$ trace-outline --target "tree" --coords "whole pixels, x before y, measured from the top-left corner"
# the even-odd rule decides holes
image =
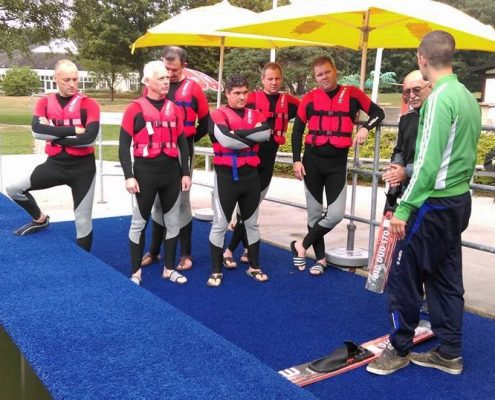
[[[38,91],[40,84],[40,80],[37,74],[28,67],[14,67],[7,71],[2,82],[2,87],[6,96],[27,96]]]
[[[165,19],[168,15],[168,1],[138,0],[131,1],[125,0],[74,0],[73,9],[74,15],[70,32],[72,38],[78,43],[80,59],[98,67],[98,73],[109,77],[126,74],[129,70],[138,71],[141,75],[145,63],[155,54],[157,50],[142,49],[131,55],[129,46],[150,27],[157,21]]]
[[[15,50],[22,50],[27,51],[29,45],[34,42],[48,41],[49,39],[60,36],[64,28],[62,21],[66,20],[68,9],[65,1],[61,0],[33,0],[29,1],[19,0],[10,0],[0,2],[0,48],[10,54]]]
[[[380,74],[380,78],[379,81],[381,89],[387,89],[391,87],[396,84],[395,76],[395,72],[385,72]],[[350,74],[352,75],[341,76],[339,80],[340,84],[353,86],[358,87],[360,86],[360,74]],[[374,75],[375,73],[373,70],[365,81],[364,88],[366,90],[371,90],[373,86]]]
[[[98,60],[86,60],[85,65],[90,72],[90,74],[95,82],[105,82],[110,90],[110,100],[113,101],[116,86],[123,80],[129,78],[132,71],[125,67],[121,66],[115,66],[112,62],[108,61]]]

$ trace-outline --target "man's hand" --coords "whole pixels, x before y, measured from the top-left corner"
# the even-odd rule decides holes
[[[355,135],[353,142],[353,144],[354,148],[357,144],[360,145],[364,144],[367,138],[369,133],[368,129],[361,127],[357,132]]]
[[[398,239],[401,240],[405,238],[405,231],[406,221],[403,221],[393,216],[390,222],[390,230],[391,234],[397,236]]]
[[[75,127],[75,131],[76,135],[77,135],[85,133],[85,128],[83,127]]]
[[[182,191],[189,191],[191,187],[191,177],[189,176],[183,176],[181,180],[181,187]]]
[[[131,194],[141,193],[140,192],[140,190],[139,185],[136,179],[134,178],[127,178],[125,182],[126,186],[126,190]]]
[[[306,174],[305,169],[301,161],[297,161],[293,163],[293,172],[296,178],[300,180],[304,180],[303,179]]]
[[[407,179],[406,168],[398,164],[390,164],[386,172],[382,175],[382,179],[386,182],[392,187],[398,186]]]
[[[45,125],[52,125],[50,121],[45,117],[39,117],[39,123]]]

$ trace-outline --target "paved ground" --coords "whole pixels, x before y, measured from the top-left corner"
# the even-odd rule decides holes
[[[466,307],[495,317],[495,254],[465,248],[463,256],[464,260],[464,275]],[[265,201],[261,206],[260,225],[262,239],[280,247],[288,249],[290,241],[303,236],[306,230],[306,213],[304,209],[281,204],[271,201]],[[131,206],[131,197],[124,189],[123,176],[104,176],[103,181],[103,189],[98,179],[95,196],[94,217],[99,218],[130,214]],[[463,240],[495,247],[495,204],[492,198],[474,197],[473,202],[473,211],[469,227],[463,236]],[[69,220],[73,219],[71,195],[68,187],[59,187],[36,192],[35,196],[41,208],[50,215],[52,221]],[[46,159],[44,155],[31,155],[3,156],[0,160],[1,177],[0,186],[3,192],[6,185],[24,173],[31,171],[34,166]],[[304,205],[304,192],[302,183],[294,179],[274,178],[268,193],[268,198],[279,199]],[[194,175],[191,197],[193,210],[200,210],[211,206],[211,190],[208,186],[213,184],[213,175],[209,172],[197,170]],[[333,232],[327,235],[326,240],[327,249],[347,248],[347,220],[344,220]],[[357,187],[355,215],[369,219],[370,209],[371,189],[367,187]],[[368,247],[369,229],[367,225],[358,223],[355,238],[355,249],[362,249],[364,253]],[[120,166],[115,162],[105,162],[103,170],[106,174],[121,174]],[[377,210],[382,210],[384,197],[379,190]],[[347,203],[350,204],[351,194],[349,186]],[[349,205],[346,213],[350,214]]]

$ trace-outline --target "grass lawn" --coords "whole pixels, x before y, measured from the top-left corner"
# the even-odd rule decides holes
[[[0,154],[4,155],[23,154],[29,154],[33,152],[33,140],[30,127],[26,126],[6,125],[0,124]]]
[[[21,97],[0,96],[0,154],[28,154],[33,152],[33,140],[30,127],[31,123],[33,110],[39,97],[31,97],[27,96]],[[101,106],[101,111],[106,112],[122,112],[131,100],[127,99],[117,99],[113,102],[107,99],[97,99]],[[118,140],[119,130],[119,126],[103,126],[103,136],[104,140]],[[103,156],[105,160],[114,161],[118,161],[118,153],[117,146],[105,146],[103,149]]]

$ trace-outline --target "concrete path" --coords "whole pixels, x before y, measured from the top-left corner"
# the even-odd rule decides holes
[[[466,304],[468,308],[495,318],[495,254],[464,248],[463,252],[465,293]],[[266,201],[262,204],[259,221],[262,239],[275,245],[288,249],[291,240],[302,238],[306,231],[306,210],[270,201]],[[99,179],[97,182],[93,212],[94,218],[102,218],[131,214],[131,196],[125,191],[123,176],[104,176],[102,190]],[[473,210],[470,225],[463,236],[463,240],[495,247],[495,202],[490,198],[476,196],[473,200]],[[73,220],[71,195],[68,187],[57,187],[41,191],[33,192],[41,208],[50,215],[52,221]],[[44,161],[46,156],[40,154],[30,155],[2,156],[0,161],[2,192],[8,183],[29,172],[38,164]],[[273,178],[267,197],[305,205],[303,184],[295,179],[283,178]],[[191,195],[193,211],[211,207],[211,190],[208,186],[213,186],[213,173],[195,169]],[[370,212],[371,187],[357,187],[355,215],[364,218],[369,218]],[[345,220],[325,238],[327,249],[347,247],[347,220]],[[369,225],[357,223],[354,248],[366,251],[368,247]],[[104,174],[122,174],[119,162],[104,162]],[[382,210],[384,200],[383,189],[379,189],[377,211]],[[348,205],[346,213],[350,214],[349,206],[351,197],[351,189],[349,185],[347,201]],[[261,262],[267,262],[261,253]],[[357,269],[358,273],[366,273]]]

